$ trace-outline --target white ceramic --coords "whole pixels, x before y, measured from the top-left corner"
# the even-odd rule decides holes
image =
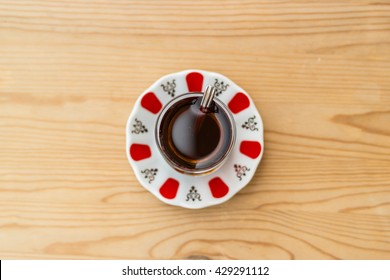
[[[200,70],[187,70],[181,72],[170,74],[159,79],[138,98],[128,120],[126,130],[126,153],[129,161],[139,182],[159,199],[168,204],[194,209],[207,207],[225,202],[249,183],[255,173],[264,151],[263,130],[263,125],[261,117],[249,95],[241,88],[223,75],[216,73]],[[189,175],[178,172],[165,161],[157,146],[155,134],[156,121],[164,106],[174,97],[190,92],[199,92],[204,90],[208,84],[216,87],[218,91],[216,97],[228,107],[234,118],[236,125],[236,140],[232,151],[225,162],[219,169],[204,175]]]

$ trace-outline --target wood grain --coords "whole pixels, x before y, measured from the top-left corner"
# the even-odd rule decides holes
[[[390,7],[387,1],[137,1],[118,0],[79,1],[0,1],[0,258],[179,259],[390,259]],[[188,210],[164,205],[139,185],[127,161],[125,153],[125,123],[139,94],[162,75],[189,68],[202,69],[220,72],[236,82],[250,93],[263,118],[265,130],[265,154],[253,181],[230,201],[221,205],[201,210]]]

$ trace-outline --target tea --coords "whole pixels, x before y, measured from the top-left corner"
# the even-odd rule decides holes
[[[201,108],[202,96],[190,96],[175,103],[168,109],[162,117],[158,130],[158,135],[161,149],[173,164],[181,169],[188,170],[198,170],[207,169],[214,166],[221,161],[230,149],[233,135],[233,131],[231,123],[228,116],[221,106],[214,101],[208,109]]]

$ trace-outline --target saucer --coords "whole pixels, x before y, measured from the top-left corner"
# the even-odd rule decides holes
[[[236,193],[248,184],[254,175],[263,154],[264,148],[262,119],[251,98],[245,91],[229,79],[220,74],[201,70],[188,70],[170,74],[159,79],[138,98],[128,120],[126,128],[126,153],[129,161],[140,184],[162,201],[169,204],[193,209],[202,208],[222,203],[233,197]],[[202,92],[210,84],[217,89],[216,98],[223,102],[232,113],[236,126],[236,140],[232,150],[224,164],[213,172],[203,175],[189,175],[178,172],[166,162],[159,150],[156,142],[155,129],[158,116],[166,104],[175,97],[190,92]]]

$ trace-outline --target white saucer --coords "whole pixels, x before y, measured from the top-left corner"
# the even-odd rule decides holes
[[[264,152],[263,125],[261,117],[249,95],[232,81],[221,74],[199,70],[188,70],[171,74],[159,79],[138,98],[128,120],[126,130],[126,154],[137,178],[142,185],[162,201],[169,204],[193,209],[206,207],[222,203],[226,201],[248,184],[253,177]],[[236,123],[236,141],[232,151],[223,166],[209,174],[195,176],[179,173],[166,162],[158,149],[155,137],[155,127],[158,116],[164,106],[174,97],[190,92],[199,92],[204,90],[207,85],[212,85],[218,89],[216,97],[227,105],[233,116]]]

